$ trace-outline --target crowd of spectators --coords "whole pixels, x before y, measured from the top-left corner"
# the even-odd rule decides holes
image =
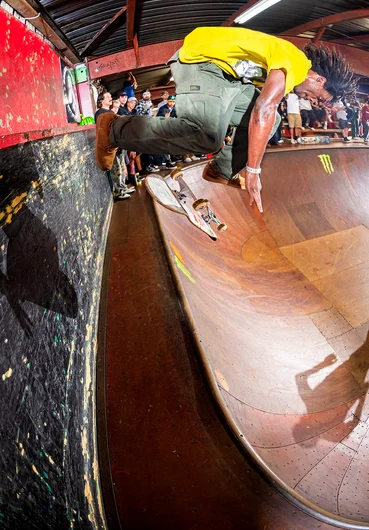
[[[271,139],[270,144],[284,143],[289,137],[290,143],[295,144],[301,136],[303,131],[311,134],[332,135],[336,138],[341,137],[343,142],[348,143],[351,139],[358,140],[362,139],[369,146],[369,98],[362,101],[356,98],[344,99],[335,102],[325,103],[321,101],[313,103],[307,99],[300,98],[292,92],[281,101],[278,110],[281,117],[281,123],[273,138]]]
[[[329,103],[320,101],[313,103],[306,98],[299,98],[295,93],[291,92],[283,98],[278,108],[281,119],[280,125],[270,142],[271,145],[282,143],[289,137],[290,143],[295,144],[301,136],[302,131],[312,131],[312,134],[333,134],[337,138],[340,132],[343,142],[350,142],[349,132],[351,128],[351,137],[355,140],[363,139],[365,143],[369,146],[369,97],[363,102],[355,98]],[[145,153],[127,152],[119,149],[114,166],[109,175],[115,197],[121,199],[128,199],[135,188],[128,184],[136,185],[141,179],[144,174],[160,171],[162,169],[176,169],[178,161],[187,163],[198,160],[206,155],[192,153],[188,153],[181,157],[174,157],[169,154],[159,156]],[[139,100],[135,94],[137,83],[131,72],[129,77],[117,99],[113,100],[111,94],[107,91],[102,92],[97,99],[97,110],[95,114],[95,123],[101,114],[108,112],[113,112],[122,116],[144,116],[165,119],[176,119],[176,96],[170,95],[168,91],[163,91],[160,96],[162,101],[155,107],[151,98],[150,89],[144,89],[139,95]],[[232,141],[232,127],[226,133],[225,144]]]
[[[108,174],[115,199],[128,199],[135,189],[135,185],[141,180],[145,174],[165,170],[172,170],[176,168],[178,161],[186,163],[196,161],[205,156],[192,153],[188,153],[181,157],[174,157],[169,154],[159,156],[148,153],[127,152],[119,149],[113,168]],[[107,112],[113,112],[121,116],[143,116],[155,118],[170,119],[177,118],[176,107],[176,95],[171,95],[166,91],[161,92],[161,102],[155,107],[152,101],[150,89],[144,89],[136,96],[137,82],[131,72],[128,79],[124,84],[123,89],[118,95],[117,99],[113,100],[110,92],[104,91],[97,97],[97,110],[94,117],[96,122],[100,115]]]

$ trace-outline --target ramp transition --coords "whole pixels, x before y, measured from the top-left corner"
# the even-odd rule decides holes
[[[155,205],[170,259],[212,389],[228,423],[243,447],[284,495],[310,513],[328,522],[347,528],[369,528],[368,480],[369,460],[369,406],[368,401],[369,331],[369,150],[351,149],[297,150],[280,153],[268,153],[263,162],[263,215],[248,205],[248,197],[237,189],[201,180],[202,164],[185,170],[185,179],[197,196],[208,198],[219,217],[228,224],[228,231],[214,242],[190,225],[185,217]]]

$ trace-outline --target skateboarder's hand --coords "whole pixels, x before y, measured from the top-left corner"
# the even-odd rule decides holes
[[[244,171],[240,176],[240,183],[242,189],[247,189],[250,197],[250,205],[252,205],[254,200],[258,208],[262,214],[263,210],[261,198],[261,194],[260,194],[262,187],[259,175],[251,173]]]

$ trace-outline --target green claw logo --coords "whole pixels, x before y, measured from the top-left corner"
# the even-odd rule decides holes
[[[322,155],[318,155],[318,156],[322,163],[324,169],[326,173],[332,174],[334,171],[333,165],[329,154],[324,154]]]

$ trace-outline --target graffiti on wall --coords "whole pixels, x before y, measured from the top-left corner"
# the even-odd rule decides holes
[[[67,64],[61,59],[61,70],[63,93],[63,98],[65,109],[67,119],[68,123],[79,123],[80,119],[80,112],[77,93],[75,74],[73,69],[69,68]]]

